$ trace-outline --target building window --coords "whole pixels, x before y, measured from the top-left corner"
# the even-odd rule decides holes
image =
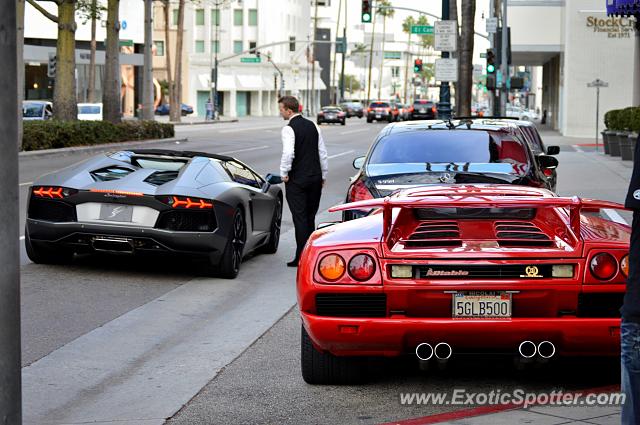
[[[220,24],[220,11],[215,9],[211,10],[211,24],[217,26],[221,25]]]
[[[153,41],[155,49],[155,56],[164,56],[164,41]]]
[[[234,25],[237,26],[242,26],[243,24],[243,10],[241,9],[235,9],[234,12]]]
[[[289,39],[289,51],[291,52],[295,52],[296,50],[296,37],[294,36],[290,36]]]
[[[399,51],[385,51],[384,54],[384,59],[401,59],[401,57],[402,53]]]
[[[248,25],[251,26],[257,26],[258,24],[258,19],[257,10],[255,9],[249,9],[248,14]]]
[[[393,66],[392,68],[391,66],[392,76],[394,78],[399,78],[400,76],[400,67],[398,66]]]
[[[178,24],[178,9],[173,9],[172,20],[172,24],[173,26],[177,26]]]
[[[249,48],[251,51],[251,53],[256,53],[255,49],[257,44],[255,41],[251,41],[250,43],[249,41]]]
[[[211,42],[211,51],[214,53],[218,53],[220,52],[219,48],[220,44],[218,40],[216,40]]]
[[[204,14],[204,9],[196,9],[195,13],[196,23],[197,26],[203,26],[204,24],[205,19]]]
[[[241,53],[243,50],[243,42],[241,41],[236,41],[238,40],[234,41],[233,50],[234,48],[234,53]]]
[[[196,40],[195,43],[195,53],[204,53],[205,51],[205,45],[204,40]]]
[[[317,0],[316,2],[318,6],[325,6],[329,7],[331,3],[331,1],[329,0]]]

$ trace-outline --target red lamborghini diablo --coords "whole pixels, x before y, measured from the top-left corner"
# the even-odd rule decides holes
[[[557,355],[612,356],[619,354],[620,308],[627,274],[630,227],[604,219],[595,213],[602,209],[625,209],[622,205],[612,202],[560,197],[545,189],[516,187],[508,185],[419,186],[382,199],[372,199],[334,207],[332,211],[378,208],[367,217],[318,229],[309,240],[299,266],[297,278],[297,297],[302,318],[301,353],[303,379],[309,383],[324,384],[356,382],[361,379],[366,356],[395,356],[411,353],[426,362],[433,358],[444,359],[464,353],[509,353],[529,359],[547,359]]]

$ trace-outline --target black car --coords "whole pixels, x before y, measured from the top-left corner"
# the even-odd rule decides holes
[[[507,120],[471,119],[446,121],[435,120],[394,124],[384,128],[373,143],[366,156],[354,159],[353,166],[359,170],[347,192],[346,202],[350,202],[387,196],[396,190],[416,186],[434,184],[509,184],[556,189],[544,171],[557,168],[558,160],[546,154],[535,155],[516,123]],[[342,217],[347,220],[366,215],[367,211],[346,211]]]
[[[364,115],[364,110],[363,105],[359,102],[344,102],[340,104],[340,106],[344,112],[345,111],[347,118],[355,117],[362,118]]]
[[[155,111],[155,114],[160,115],[169,115],[170,113],[170,105],[168,104],[162,104],[157,107]],[[184,116],[191,114],[193,114],[194,111],[192,106],[182,103],[181,106],[181,115]]]
[[[342,125],[346,125],[346,114],[340,107],[336,106],[325,106],[318,112],[317,117],[317,124],[319,125],[323,123],[338,123]]]
[[[420,100],[415,100],[410,110],[410,120],[427,119],[435,119],[437,116],[437,105],[432,101],[427,100],[423,99],[418,99]]]

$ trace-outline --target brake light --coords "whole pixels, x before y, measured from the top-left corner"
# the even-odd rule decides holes
[[[199,209],[211,209],[213,206],[213,204],[204,200],[205,199],[186,197],[172,196],[170,205],[174,208]]]
[[[413,113],[414,112],[414,108],[412,105],[409,109],[409,112]]]
[[[545,168],[547,169],[543,169],[543,174],[547,177],[549,177],[553,175],[553,170],[551,169]]]
[[[370,199],[374,198],[366,186],[362,181],[358,179],[354,183],[349,190],[348,198],[348,202],[352,202]]]
[[[351,258],[349,262],[348,272],[351,277],[356,280],[361,281],[365,281],[371,278],[375,272],[376,268],[375,263],[373,259],[370,255],[364,254],[358,254]]]
[[[385,112],[388,113],[392,110],[389,108],[385,108]]]
[[[318,269],[319,274],[325,279],[329,281],[333,281],[337,280],[342,277],[345,271],[345,263],[343,259],[340,255],[334,254],[329,254],[322,258],[319,264]]]
[[[590,269],[592,274],[598,279],[606,281],[612,279],[618,271],[618,264],[615,258],[611,254],[605,253],[599,253],[592,258],[590,262]]]
[[[101,193],[118,195],[131,196],[141,197],[145,195],[144,194],[140,192],[134,192],[118,190],[100,189],[91,189],[90,192],[97,193]]]
[[[324,116],[324,112],[319,112],[320,117],[321,116]]]
[[[345,114],[344,112],[341,112],[337,115],[342,116],[346,115]]]
[[[60,199],[64,198],[63,189],[62,187],[33,187],[33,194],[37,196],[37,197],[55,199],[55,198]]]
[[[620,269],[622,273],[625,277],[628,277],[629,273],[629,257],[630,256],[626,255],[621,259],[620,264]]]
[[[437,112],[437,108],[434,106],[433,105],[431,109],[434,114]]]

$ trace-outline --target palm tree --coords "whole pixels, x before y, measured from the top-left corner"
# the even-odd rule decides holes
[[[472,76],[473,65],[472,64],[474,44],[474,32],[475,4],[475,0],[462,0],[461,5],[462,6],[461,13],[462,23],[460,41],[459,69],[460,73],[457,87],[457,107],[460,116],[470,116],[472,83]]]
[[[170,90],[170,121],[175,122],[181,122],[182,76],[182,61],[184,33],[185,0],[178,0],[177,21],[176,49],[175,58],[175,68],[173,80],[173,94]]]
[[[404,87],[404,93],[403,100],[405,104],[408,103],[408,71],[410,62],[411,50],[411,27],[415,24],[415,20],[411,15],[403,21],[402,26],[403,32],[408,33],[407,47],[407,51],[405,65],[405,74],[404,78],[405,82]]]
[[[379,3],[378,9],[376,13],[383,17],[383,32],[382,45],[381,49],[382,55],[380,67],[379,79],[378,92],[378,99],[382,98],[381,97],[381,92],[382,80],[384,65],[384,53],[386,33],[386,21],[387,17],[393,17],[395,13],[395,10],[387,7],[391,7],[391,4],[389,0],[381,0]],[[380,6],[386,7],[381,9]]]
[[[359,56],[360,58],[361,67],[364,69],[365,63],[366,54],[368,49],[365,43],[356,43],[351,51],[349,56]],[[363,90],[364,86],[363,88],[361,85],[360,90]],[[361,97],[363,97],[363,93],[361,93]]]

